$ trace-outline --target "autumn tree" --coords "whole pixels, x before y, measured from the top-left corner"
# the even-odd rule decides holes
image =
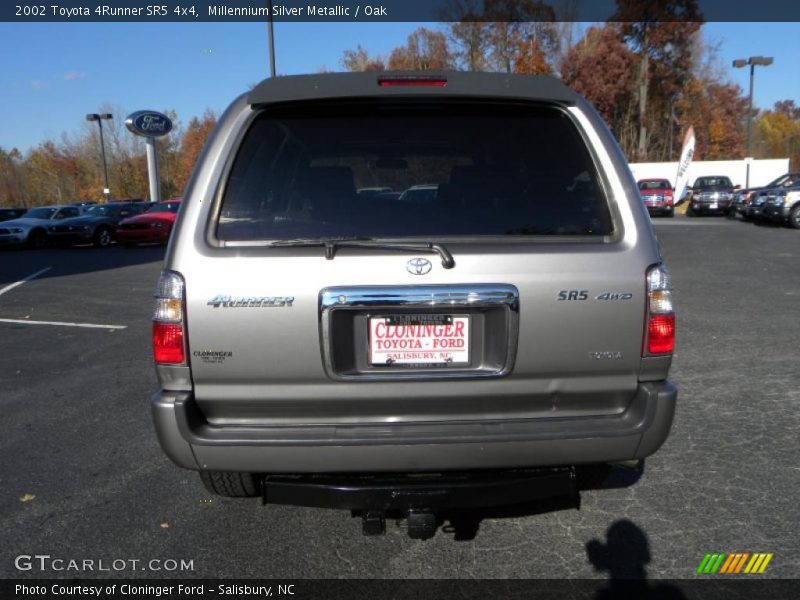
[[[421,26],[408,36],[406,45],[393,49],[389,56],[388,65],[389,70],[412,70],[451,69],[453,65],[447,42],[447,38],[443,33],[430,30]]]
[[[455,66],[463,70],[474,72],[486,71],[488,67],[487,53],[489,29],[487,23],[472,21],[450,22],[448,36],[451,52]]]
[[[635,54],[621,41],[618,26],[611,24],[600,27],[591,27],[585,33],[584,37],[568,51],[561,65],[561,75],[564,82],[588,99],[604,119],[628,155],[634,148],[631,122],[635,81]]]
[[[745,138],[741,126],[741,120],[747,109],[747,100],[743,95],[740,87],[732,83],[716,81],[707,77],[693,77],[684,85],[681,96],[676,105],[680,118],[681,127],[685,130],[690,126],[694,126],[696,141],[695,157],[699,160],[722,160],[743,158],[745,153]]]
[[[355,50],[345,50],[341,62],[343,67],[348,71],[358,72],[365,71],[384,71],[385,67],[383,59],[377,56],[370,56],[366,50],[359,44]]]
[[[0,147],[0,204],[10,206],[25,206],[25,196],[22,173],[22,164],[23,158],[21,152],[16,148],[12,148],[9,152]]]
[[[610,20],[620,24],[621,37],[638,56],[638,69],[636,77],[637,111],[638,126],[637,159],[643,161],[648,159],[649,99],[651,88],[658,90],[663,105],[672,106],[680,89],[689,78],[691,72],[693,40],[700,28],[701,15],[696,0],[666,0],[659,2],[648,0],[616,0],[617,10]]]
[[[539,74],[552,75],[553,71],[551,66],[548,62],[544,51],[541,46],[535,38],[530,38],[527,40],[519,40],[516,52],[516,59],[514,62],[514,72],[522,74]]]
[[[790,164],[793,169],[800,169],[800,109],[793,100],[783,100],[775,103],[773,109],[763,112],[754,124],[754,150],[753,154],[757,157],[768,157],[772,158],[785,157],[790,157]]]
[[[181,156],[179,169],[175,177],[175,185],[177,190],[183,190],[191,174],[209,135],[216,125],[216,115],[208,108],[202,118],[191,118],[180,140],[180,152]]]
[[[82,127],[77,133],[43,141],[23,154],[17,148],[9,151],[0,148],[0,205],[34,206],[61,202],[66,203],[84,200],[102,201],[105,184],[97,124],[81,121]],[[129,112],[120,107],[100,106],[98,111],[112,113],[115,118],[104,122],[103,126],[111,199],[148,198],[149,186],[144,138],[133,135],[124,126],[122,116]],[[196,120],[195,127],[185,143],[180,122],[175,111],[165,111],[174,123],[172,133],[156,140],[160,170],[162,195],[169,198],[182,192],[187,176],[215,120],[211,112]]]

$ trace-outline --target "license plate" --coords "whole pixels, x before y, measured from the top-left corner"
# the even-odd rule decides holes
[[[469,364],[469,317],[462,315],[426,315],[394,315],[374,317],[369,317],[369,363],[374,366],[416,366],[421,367],[463,365]]]
[[[718,203],[714,202],[710,204],[710,209],[717,209],[718,207]]]

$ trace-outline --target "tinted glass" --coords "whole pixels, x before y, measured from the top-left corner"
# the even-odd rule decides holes
[[[108,216],[115,215],[124,208],[119,205],[97,205],[89,207],[86,211],[85,214],[92,216]]]
[[[79,216],[81,213],[80,209],[76,207],[68,207],[60,210],[59,214],[59,218],[70,218]]]
[[[732,183],[728,177],[702,177],[697,179],[694,187],[701,188],[728,187],[728,188],[733,187]]]
[[[670,183],[666,180],[643,180],[638,182],[638,186],[640,190],[668,189],[672,189]]]
[[[590,155],[571,118],[556,108],[515,104],[407,102],[386,104],[315,105],[265,112],[256,119],[242,143],[226,185],[216,230],[218,239],[232,241],[268,240],[338,236],[393,237],[568,235],[605,235],[612,232],[611,217]],[[384,188],[379,194],[358,194],[358,190]]]
[[[179,202],[160,202],[150,206],[147,210],[143,211],[149,213],[166,212],[177,213],[179,208],[180,204]]]
[[[57,209],[53,208],[35,208],[26,212],[23,216],[24,218],[45,219],[51,219]]]

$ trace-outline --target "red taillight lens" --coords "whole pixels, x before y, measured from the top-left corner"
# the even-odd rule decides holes
[[[437,87],[445,87],[447,84],[447,79],[438,77],[396,77],[394,78],[379,78],[378,83],[379,87],[422,87],[426,86]]]
[[[154,353],[154,359],[157,364],[182,364],[185,360],[183,332],[183,328],[181,324],[177,323],[166,323],[154,322],[152,329],[152,338]]]
[[[647,347],[648,354],[670,354],[674,351],[675,341],[675,314],[663,314],[649,316]]]

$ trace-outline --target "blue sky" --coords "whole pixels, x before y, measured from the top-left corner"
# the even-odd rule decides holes
[[[27,150],[48,138],[58,139],[63,134],[81,131],[85,113],[96,111],[105,104],[131,112],[140,109],[175,109],[183,122],[209,108],[219,113],[237,95],[268,75],[266,25],[257,23],[122,23],[51,23],[39,24],[1,23],[0,30],[0,105],[4,116],[0,133],[0,147]],[[719,45],[719,60],[730,79],[747,90],[749,69],[729,69],[732,59],[755,55],[775,56],[775,64],[756,71],[755,105],[764,108],[781,99],[793,99],[800,105],[800,23],[709,23],[704,26],[704,36],[713,45]],[[419,23],[276,23],[277,68],[280,74],[315,72],[322,66],[339,71],[342,52],[360,43],[372,53],[384,54],[404,42],[406,37]]]

